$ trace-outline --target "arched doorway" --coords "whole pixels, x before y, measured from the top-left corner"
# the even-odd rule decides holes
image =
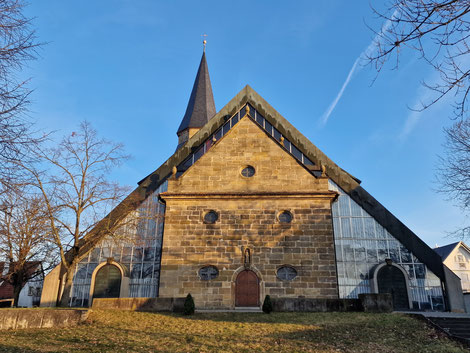
[[[242,270],[238,275],[235,282],[235,306],[242,307],[255,307],[259,306],[259,280],[257,276],[253,271],[249,270]]]
[[[99,269],[95,277],[95,282],[93,294],[93,298],[120,298],[121,276],[121,272],[119,268],[115,265],[107,264]]]
[[[397,266],[389,265],[385,265],[378,270],[377,275],[377,279],[378,293],[389,293],[392,295],[393,305],[393,310],[410,310],[409,303],[408,293],[405,275]]]

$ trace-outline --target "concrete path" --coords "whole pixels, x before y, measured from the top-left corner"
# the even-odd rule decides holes
[[[436,312],[416,311],[401,311],[399,312],[394,312],[396,313],[413,314],[422,315],[426,317],[448,318],[466,318],[470,319],[470,314],[468,313],[464,313],[444,312]]]

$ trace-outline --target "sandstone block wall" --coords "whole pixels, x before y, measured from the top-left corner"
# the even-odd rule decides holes
[[[338,298],[331,209],[331,203],[336,193],[328,192],[327,178],[315,178],[278,144],[267,136],[254,122],[245,117],[183,175],[169,181],[168,192],[161,195],[166,202],[165,227],[163,241],[159,297],[183,297],[189,292],[195,297],[196,308],[233,308],[235,303],[235,280],[238,273],[244,269],[243,249],[249,248],[252,254],[250,267],[260,278],[260,303],[266,294],[276,297]],[[276,270],[283,265],[293,266],[297,271],[297,277],[291,281],[283,281],[276,277]],[[219,271],[218,277],[209,281],[200,280],[198,270],[205,265],[215,265]],[[277,215],[284,210],[290,211],[294,218],[290,224],[281,224]],[[215,224],[204,223],[204,214],[211,210],[217,211],[219,218]],[[253,166],[257,172],[250,178],[243,177],[239,172],[247,165]]]

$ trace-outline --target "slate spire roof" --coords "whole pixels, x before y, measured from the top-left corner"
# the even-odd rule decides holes
[[[215,105],[213,95],[206,58],[204,51],[201,60],[193,87],[185,114],[177,132],[178,135],[184,130],[188,128],[202,128],[216,113]]]

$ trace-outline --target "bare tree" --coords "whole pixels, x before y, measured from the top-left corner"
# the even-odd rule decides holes
[[[123,152],[123,146],[99,138],[96,131],[85,121],[80,126],[79,130],[64,138],[60,144],[56,147],[45,149],[38,148],[34,151],[36,158],[36,164],[32,165],[21,164],[32,176],[32,183],[42,196],[45,203],[48,215],[51,236],[59,251],[61,264],[65,274],[65,286],[60,302],[61,307],[69,305],[74,270],[83,253],[83,249],[89,248],[88,234],[106,214],[112,206],[126,194],[128,190],[109,180],[109,173],[115,167],[120,165],[127,157]],[[103,228],[106,233],[112,235],[116,225],[110,221],[109,226]]]
[[[0,259],[4,260],[8,268],[0,278],[13,286],[13,292],[14,306],[18,306],[19,293],[27,282],[41,275],[43,270],[47,270],[55,264],[54,248],[48,239],[49,233],[49,224],[46,209],[42,197],[34,196],[28,196],[24,189],[14,189],[10,188],[7,192],[2,194],[0,202]]]
[[[11,160],[22,159],[25,147],[37,141],[31,131],[31,124],[26,115],[31,91],[28,87],[28,79],[23,80],[18,78],[26,62],[35,58],[37,49],[40,44],[37,40],[35,32],[31,24],[31,19],[23,15],[25,4],[22,0],[0,0],[0,175],[12,167]]]
[[[392,61],[395,68],[399,66],[400,56],[407,48],[419,53],[421,59],[434,68],[440,74],[440,80],[430,83],[422,82],[426,87],[435,92],[435,96],[429,102],[422,102],[422,106],[415,109],[420,111],[432,105],[448,94],[455,95],[454,111],[457,117],[466,118],[468,97],[470,86],[470,0],[449,0],[445,1],[429,0],[391,0],[388,4],[388,10],[384,13],[373,10],[384,21],[381,30],[376,32],[375,43],[375,48],[367,53],[367,59],[380,72],[387,62]]]
[[[445,134],[444,155],[439,157],[439,164],[437,172],[437,179],[440,187],[438,191],[446,194],[449,200],[454,202],[461,207],[464,212],[470,211],[470,119],[455,122],[450,128],[444,129]],[[450,235],[458,235],[462,237],[470,237],[470,226],[466,226],[461,229],[456,230]]]

